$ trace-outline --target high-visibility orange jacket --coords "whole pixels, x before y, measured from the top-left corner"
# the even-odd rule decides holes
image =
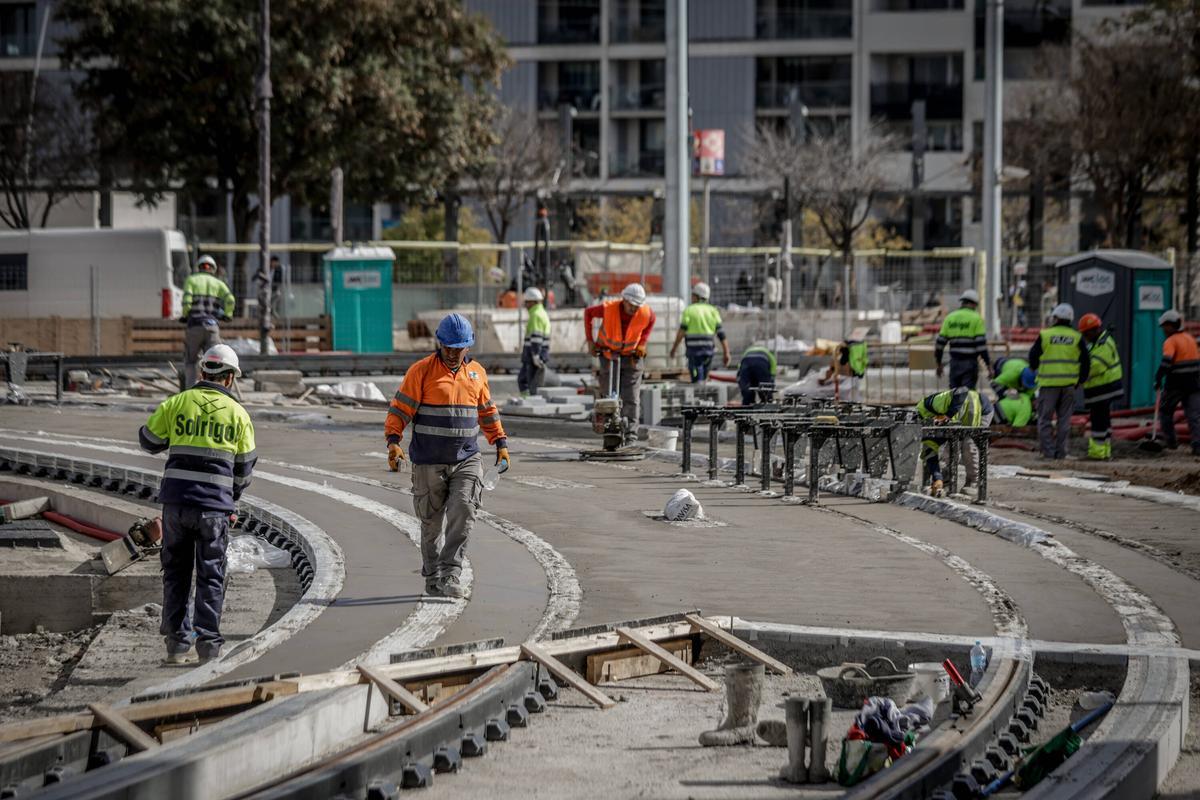
[[[593,342],[592,331],[592,321],[597,317],[601,317],[601,328],[594,340],[606,357],[612,358],[614,354],[627,355],[643,353],[655,320],[653,312],[648,305],[642,305],[632,316],[624,315],[622,300],[616,299],[604,302],[598,309],[594,307],[585,310],[585,328],[589,342]]]
[[[1169,392],[1180,392],[1189,393],[1200,390],[1200,348],[1192,335],[1183,331],[1178,331],[1167,337],[1163,344],[1161,364],[1156,375],[1156,386],[1162,386]]]
[[[489,444],[506,447],[506,435],[500,421],[498,409],[491,399],[486,372],[477,362],[469,359],[452,372],[436,352],[413,365],[406,373],[402,384],[391,401],[385,425],[388,444],[399,443],[406,426],[412,423],[413,433],[409,456],[414,464],[455,464],[479,452],[477,436],[482,428]]]

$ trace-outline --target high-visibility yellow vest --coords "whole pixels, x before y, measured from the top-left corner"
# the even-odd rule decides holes
[[[1088,380],[1084,384],[1084,389],[1102,386],[1121,380],[1123,376],[1123,371],[1116,343],[1110,333],[1106,331],[1089,347],[1090,367]]]
[[[1037,383],[1039,387],[1068,387],[1078,384],[1080,370],[1079,364],[1082,345],[1082,335],[1072,328],[1062,325],[1057,325],[1040,331],[1041,353],[1037,374]]]
[[[867,343],[859,341],[850,341],[848,344],[848,364],[854,376],[861,377],[865,374],[868,364],[868,358]]]

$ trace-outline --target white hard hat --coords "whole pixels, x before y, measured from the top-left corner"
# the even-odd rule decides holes
[[[528,302],[541,302],[545,299],[543,293],[537,287],[530,287],[524,290],[524,300]]]
[[[1053,308],[1051,315],[1056,318],[1068,322],[1073,322],[1074,318],[1074,309],[1069,303],[1060,303]]]
[[[1158,320],[1158,325],[1169,324],[1178,324],[1182,322],[1182,318],[1179,312],[1174,309],[1169,309],[1160,316]]]
[[[217,263],[211,256],[205,255],[200,258],[196,263],[196,269],[215,272],[217,268]]]
[[[703,282],[698,282],[692,289],[692,293],[697,296],[706,301],[710,299],[711,294],[711,290],[708,284]]]
[[[967,289],[960,296],[960,302],[969,302],[977,304],[979,303],[979,296],[978,292],[972,289]]]
[[[242,373],[240,369],[238,355],[232,348],[224,344],[217,344],[206,351],[200,361],[200,369],[206,375],[218,375],[232,371],[236,377],[241,377]]]
[[[635,307],[640,307],[645,303],[646,297],[646,291],[640,283],[631,283],[624,288],[621,293],[621,297]]]

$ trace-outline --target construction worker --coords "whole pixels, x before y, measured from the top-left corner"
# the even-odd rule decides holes
[[[840,389],[842,376],[848,377],[849,389],[841,399],[848,401],[856,402],[860,400],[860,386],[868,365],[868,352],[866,342],[860,339],[851,338],[837,346],[832,362],[818,382],[822,387],[836,381]]]
[[[752,405],[770,400],[774,390],[777,371],[777,361],[773,352],[764,346],[755,345],[748,348],[741,357],[738,369],[738,382],[742,398],[742,405]]]
[[[225,344],[216,344],[198,362],[203,379],[190,388],[163,401],[139,430],[140,447],[151,453],[169,452],[157,498],[162,505],[163,536],[160,557],[163,576],[163,600],[160,632],[165,638],[168,662],[179,663],[186,661],[194,640],[201,663],[217,658],[224,640],[219,631],[225,588],[227,534],[229,526],[236,521],[235,505],[250,481],[256,459],[254,430],[249,415],[230,394],[235,379],[241,375],[237,354]],[[189,620],[189,607],[193,570],[196,574],[193,611]]]
[[[1159,403],[1159,425],[1165,446],[1169,449],[1175,449],[1178,445],[1173,414],[1177,405],[1182,405],[1187,422],[1193,454],[1200,456],[1200,352],[1195,337],[1184,331],[1181,315],[1172,308],[1159,317],[1159,325],[1166,337],[1163,346],[1161,363],[1155,377],[1155,390],[1161,392]]]
[[[654,312],[646,303],[646,291],[640,283],[631,283],[622,290],[620,298],[606,301],[599,305],[588,307],[584,312],[585,333],[592,356],[603,356],[601,381],[609,381],[614,369],[619,369],[619,391],[622,413],[626,426],[624,437],[625,446],[636,442],[638,425],[640,421],[640,391],[643,371],[642,362],[646,355],[646,346],[656,319]],[[593,330],[596,319],[602,323],[598,334]]]
[[[236,298],[225,283],[216,276],[217,264],[211,256],[202,256],[196,264],[197,271],[191,274],[184,283],[182,306],[183,320],[186,325],[184,344],[184,366],[185,374],[184,389],[190,388],[197,381],[197,362],[200,356],[221,341],[218,320],[232,319]]]
[[[524,291],[524,305],[529,313],[521,359],[521,366],[518,376],[518,386],[521,396],[536,394],[545,374],[549,358],[551,334],[550,319],[544,305],[544,296],[541,290],[535,287],[530,287]]]
[[[994,415],[994,407],[988,399],[977,391],[966,387],[958,387],[929,395],[916,404],[916,410],[923,421],[933,420],[933,424],[971,427],[989,427]],[[926,476],[930,479],[930,495],[937,496],[943,492],[944,483],[939,461],[939,444],[933,440],[923,440],[920,459],[925,463]],[[975,458],[967,457],[966,487],[974,484],[978,476],[978,453]],[[975,450],[973,446],[962,450]],[[956,463],[952,468],[957,469]]]
[[[1009,394],[1002,397],[993,404],[994,410],[994,423],[1016,427],[1028,426],[1033,418],[1033,394],[1029,392],[1019,392],[1015,394]]]
[[[471,323],[458,313],[445,316],[436,329],[437,352],[417,362],[406,372],[403,382],[392,399],[385,424],[389,468],[396,472],[411,456],[413,505],[421,524],[422,574],[427,595],[461,598],[466,597],[460,578],[465,552],[482,497],[483,465],[476,437],[481,430],[496,449],[496,465],[501,473],[508,470],[510,459],[506,438],[484,369],[467,355],[475,340]],[[400,446],[404,429],[411,423],[413,431],[408,456]]]
[[[991,366],[984,323],[978,311],[979,297],[975,290],[965,290],[960,297],[960,308],[949,313],[944,320],[935,343],[936,374],[939,379],[944,375],[943,354],[948,344],[950,352],[950,368],[949,385],[951,389],[963,386],[972,389],[976,389],[978,378],[978,361],[981,357],[990,370]]]
[[[1090,373],[1090,358],[1080,333],[1071,326],[1074,320],[1073,306],[1061,302],[1052,309],[1048,327],[1042,330],[1031,348],[1028,359],[1031,368],[1037,371],[1037,407],[1039,443],[1042,456],[1048,459],[1062,459],[1066,457],[1070,430],[1070,419],[1075,403],[1075,387],[1087,381]]]
[[[711,295],[710,287],[705,282],[699,282],[692,288],[691,303],[683,312],[681,324],[669,354],[673,359],[681,342],[686,339],[686,355],[691,383],[704,383],[707,379],[714,352],[713,336],[719,341],[723,351],[723,366],[728,367],[731,360],[730,351],[719,310],[708,302]]]
[[[991,386],[997,399],[1001,399],[1010,391],[1020,393],[1033,393],[1036,388],[1036,375],[1030,367],[1026,359],[1009,356],[998,358],[994,363],[994,375]]]
[[[1122,376],[1123,372],[1117,345],[1110,331],[1104,329],[1100,317],[1093,313],[1086,313],[1080,318],[1078,329],[1087,344],[1090,363],[1088,377],[1083,384],[1084,402],[1090,414],[1090,432],[1087,455],[1090,459],[1107,460],[1112,458],[1111,429],[1111,407],[1113,402],[1123,396]]]

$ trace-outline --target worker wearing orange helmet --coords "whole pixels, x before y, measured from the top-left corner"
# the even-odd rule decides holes
[[[1110,331],[1105,329],[1099,316],[1093,313],[1087,313],[1080,318],[1078,329],[1087,344],[1090,365],[1087,379],[1083,385],[1084,401],[1090,415],[1090,437],[1088,443],[1088,459],[1107,460],[1112,458],[1111,429],[1111,409],[1113,402],[1123,397],[1123,371],[1116,343]]]

